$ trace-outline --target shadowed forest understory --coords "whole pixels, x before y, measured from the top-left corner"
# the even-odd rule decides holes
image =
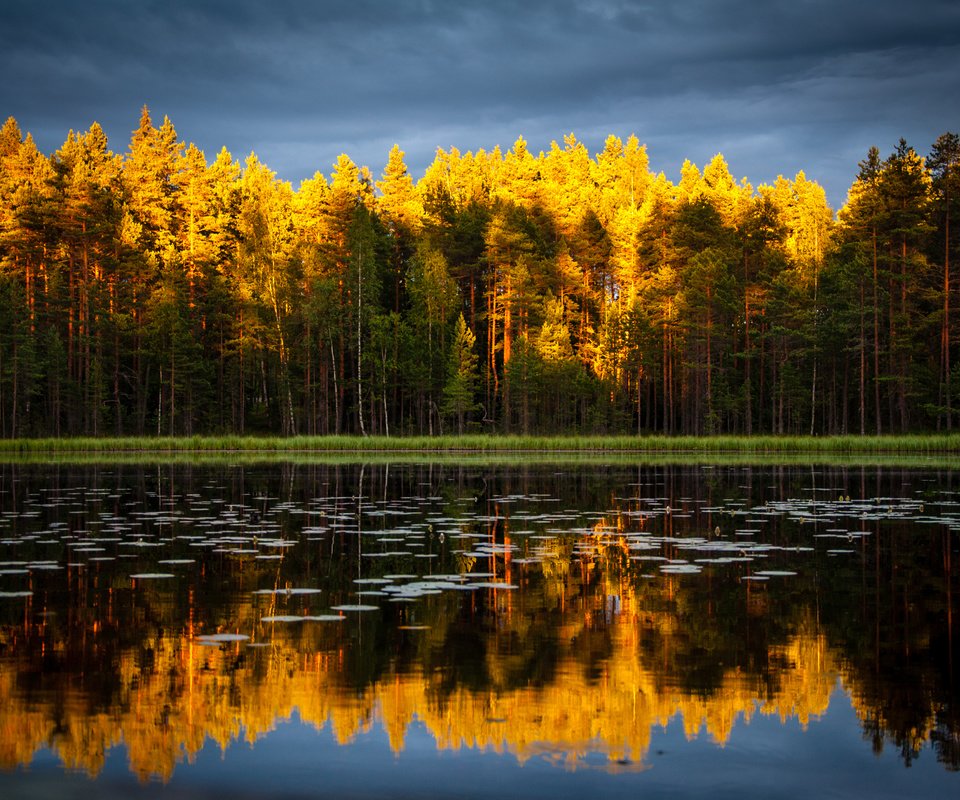
[[[595,157],[572,134],[534,155],[520,137],[508,152],[440,150],[420,181],[413,180],[396,145],[379,180],[342,154],[328,179],[319,172],[295,190],[251,154],[242,164],[224,149],[212,160],[180,139],[168,118],[157,128],[145,107],[125,155],[115,155],[97,123],[45,156],[11,117],[0,131],[0,436],[263,434],[275,435],[520,433],[619,434],[881,434],[954,429],[959,381],[954,258],[960,184],[960,139],[944,133],[924,158],[902,140],[885,159],[875,147],[864,156],[844,207],[835,215],[821,187],[802,173],[757,187],[733,177],[720,154],[702,169],[685,162],[678,184],[651,172],[645,146],[611,136]]]

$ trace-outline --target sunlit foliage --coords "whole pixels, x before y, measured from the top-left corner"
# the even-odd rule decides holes
[[[11,117],[0,134],[0,436],[229,433],[326,434],[439,434],[449,420],[448,367],[460,315],[475,338],[478,378],[456,412],[456,429],[527,433],[884,433],[953,428],[959,379],[950,257],[955,256],[958,152],[955,134],[941,135],[928,162],[903,140],[885,160],[875,147],[867,154],[837,222],[821,187],[803,173],[756,187],[734,176],[721,153],[701,168],[686,161],[677,184],[651,171],[645,145],[610,135],[595,156],[571,133],[538,154],[519,136],[509,150],[440,150],[419,181],[410,174],[399,146],[391,148],[380,180],[346,156],[294,189],[252,154],[240,163],[224,150],[211,162],[164,118],[158,128],[145,107],[124,156],[113,154],[99,125],[68,135],[62,149],[46,157]]]

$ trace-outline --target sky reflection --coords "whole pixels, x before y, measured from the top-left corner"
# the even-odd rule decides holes
[[[602,787],[606,797],[664,790],[794,797],[826,784],[840,796],[934,796],[957,785],[958,713],[949,687],[956,597],[958,507],[954,476],[889,471],[648,467],[574,470],[407,465],[379,470],[339,467],[108,469],[22,467],[5,476],[0,528],[0,695],[0,787],[41,791],[50,775],[66,768],[69,786],[96,779],[97,793],[134,782],[145,792],[180,789],[219,796],[258,790],[298,797],[320,787],[331,795],[488,796],[522,788],[524,796],[572,795]]]

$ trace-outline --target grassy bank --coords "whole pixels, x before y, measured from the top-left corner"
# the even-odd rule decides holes
[[[713,437],[661,436],[498,436],[484,435],[421,437],[360,437],[356,436],[284,437],[223,436],[219,437],[152,437],[33,439],[0,440],[0,456],[91,454],[153,454],[224,453],[305,454],[413,453],[420,454],[569,453],[594,454],[692,454],[821,455],[960,455],[960,433],[898,436],[848,436],[826,437],[786,436],[717,436]]]
[[[863,454],[814,453],[808,454],[739,453],[681,453],[556,451],[552,452],[521,451],[457,452],[364,451],[344,452],[314,451],[234,451],[202,451],[150,452],[96,452],[0,454],[0,465],[84,467],[169,467],[174,465],[197,467],[279,467],[283,465],[310,466],[379,466],[424,465],[485,468],[524,467],[551,468],[561,470],[591,467],[674,467],[694,469],[707,469],[723,467],[805,467],[814,468],[955,470],[960,460],[956,454]]]

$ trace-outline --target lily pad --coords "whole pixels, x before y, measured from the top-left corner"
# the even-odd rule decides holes
[[[222,643],[243,642],[249,640],[250,636],[237,633],[219,633],[215,634],[198,635],[196,639],[204,643]]]
[[[797,575],[797,572],[788,570],[765,570],[761,571],[758,571],[754,574],[758,576],[779,577],[784,576],[793,576]]]

